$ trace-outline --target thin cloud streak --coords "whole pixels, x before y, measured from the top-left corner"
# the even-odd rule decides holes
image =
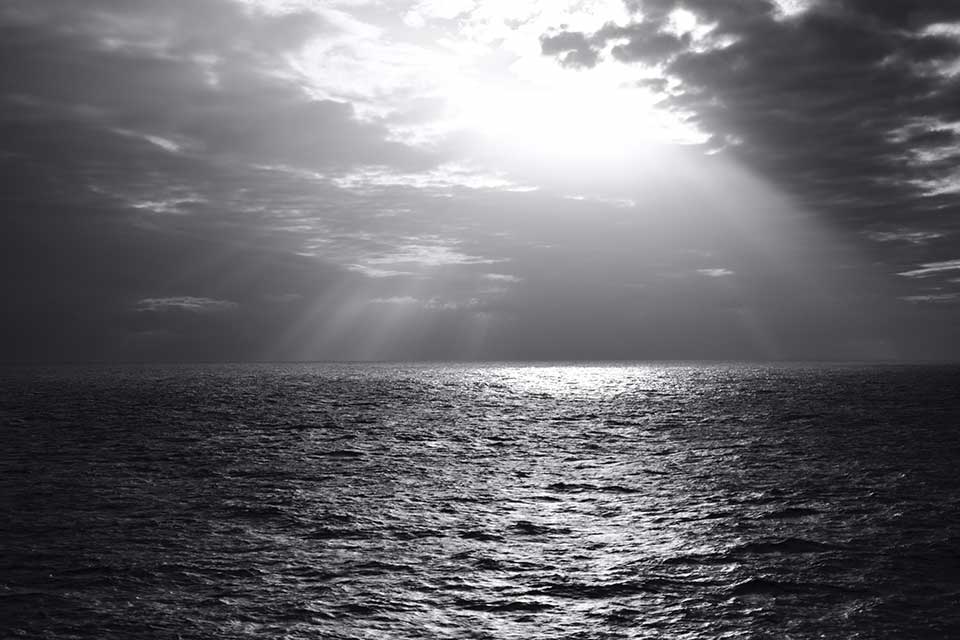
[[[935,262],[922,264],[920,268],[902,272],[897,275],[914,278],[929,276],[943,272],[960,270],[960,259],[939,262]]]

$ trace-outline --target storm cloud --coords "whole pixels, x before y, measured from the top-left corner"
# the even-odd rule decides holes
[[[558,32],[543,36],[543,54],[607,61],[657,69],[663,83],[662,104],[687,118],[711,136],[710,145],[774,181],[810,210],[827,214],[829,223],[848,228],[859,227],[878,240],[926,241],[925,256],[955,258],[960,174],[957,169],[960,128],[960,7],[947,2],[828,2],[778,3],[766,1],[650,1],[630,3],[635,21],[622,25],[610,24],[593,33]],[[909,247],[898,253],[885,246],[883,255],[892,273],[919,255]],[[677,34],[678,11],[696,19],[687,32]],[[781,5],[793,4],[795,11],[787,14]]]

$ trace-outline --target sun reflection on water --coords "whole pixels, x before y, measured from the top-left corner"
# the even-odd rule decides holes
[[[639,391],[644,387],[655,389],[663,387],[668,372],[666,367],[656,365],[612,364],[600,365],[538,365],[498,367],[489,371],[490,377],[517,393],[528,394],[540,394],[557,398],[602,397],[609,399],[626,390]]]

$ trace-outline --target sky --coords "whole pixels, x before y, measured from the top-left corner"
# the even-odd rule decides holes
[[[951,1],[787,0],[0,0],[0,297],[0,362],[295,360],[534,360],[669,359],[804,360],[958,360],[960,348],[960,3]]]

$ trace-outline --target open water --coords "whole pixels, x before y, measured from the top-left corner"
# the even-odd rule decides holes
[[[960,638],[960,367],[747,365],[446,366],[292,364],[27,368],[0,369],[0,637],[53,639],[444,638]]]

